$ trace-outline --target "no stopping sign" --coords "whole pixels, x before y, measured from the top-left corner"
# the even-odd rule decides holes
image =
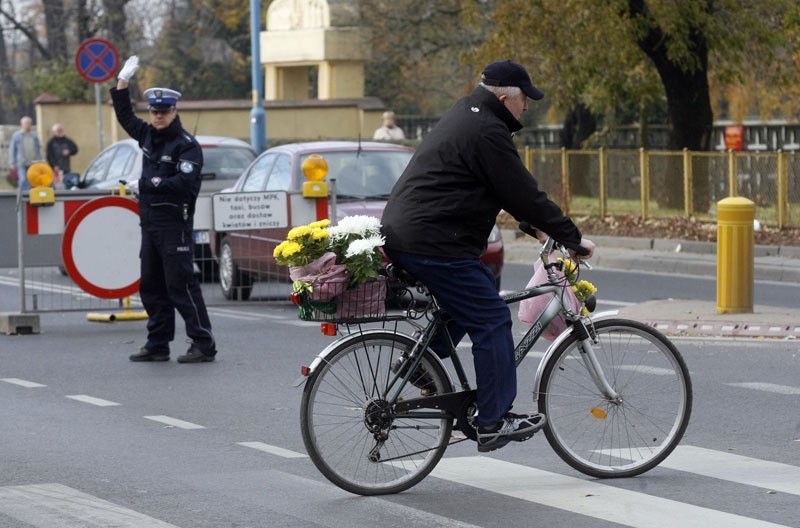
[[[97,297],[107,299],[119,299],[135,294],[139,289],[140,275],[139,252],[141,237],[137,202],[132,199],[115,196],[96,198],[84,204],[71,216],[66,226],[62,243],[62,256],[68,275],[85,291]]]

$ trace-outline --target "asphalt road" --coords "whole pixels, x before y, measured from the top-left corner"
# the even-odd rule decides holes
[[[146,527],[217,528],[221,527],[496,526],[522,527],[560,525],[575,527],[661,526],[796,526],[800,476],[800,420],[795,409],[799,393],[797,341],[776,340],[680,338],[676,341],[691,370],[695,392],[694,414],[682,446],[661,466],[637,478],[601,482],[573,471],[554,454],[543,436],[479,457],[471,441],[451,446],[436,472],[413,489],[395,496],[367,498],[353,496],[328,483],[305,456],[298,424],[300,390],[291,386],[300,370],[331,339],[320,334],[316,324],[297,321],[294,307],[286,303],[249,303],[219,305],[210,310],[221,352],[216,363],[196,365],[130,363],[126,357],[143,343],[145,322],[89,323],[81,312],[43,314],[40,335],[0,336],[0,526],[11,528]],[[606,292],[609,307],[651,298],[657,286],[652,278],[606,273],[589,278]],[[547,345],[541,342],[521,368],[516,410],[530,408],[528,393],[537,358]],[[527,268],[510,266],[507,285],[527,281]],[[0,283],[0,299],[16,296],[14,287]],[[180,328],[172,357],[186,348]],[[658,287],[675,292],[673,283],[658,282]],[[469,364],[467,342],[460,349]],[[700,292],[700,281],[686,290]]]

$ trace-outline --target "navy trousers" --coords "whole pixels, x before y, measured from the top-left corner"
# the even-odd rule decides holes
[[[193,265],[194,246],[191,228],[181,226],[163,228],[141,228],[142,237],[140,253],[141,269],[140,297],[149,316],[147,325],[148,335],[146,347],[151,350],[169,350],[169,343],[174,339],[175,327],[175,309],[180,314],[184,321],[187,336],[204,352],[216,350],[210,322],[198,279],[194,274]]]
[[[498,294],[494,276],[481,261],[432,257],[388,250],[387,254],[392,262],[411,273],[428,288],[453,321],[447,327],[455,344],[467,333],[473,342],[472,352],[476,375],[478,415],[479,426],[491,426],[498,422],[511,407],[516,396],[517,387],[511,314],[509,308]]]

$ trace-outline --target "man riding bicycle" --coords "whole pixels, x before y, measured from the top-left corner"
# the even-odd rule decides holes
[[[516,393],[517,384],[510,310],[499,295],[493,274],[479,259],[498,214],[502,208],[519,221],[526,221],[568,247],[580,248],[583,258],[590,258],[595,247],[545,194],[520,159],[512,139],[512,134],[522,128],[519,118],[528,107],[527,97],[539,101],[544,95],[532,83],[525,67],[509,60],[492,62],[484,69],[479,86],[469,95],[456,103],[425,138],[392,191],[382,218],[385,250],[392,262],[411,273],[427,287],[452,319],[448,326],[449,333],[456,343],[467,333],[472,341],[477,390],[478,420],[478,451],[485,452],[501,448],[509,442],[526,440],[545,425],[545,417],[540,414],[515,414],[510,412]]]

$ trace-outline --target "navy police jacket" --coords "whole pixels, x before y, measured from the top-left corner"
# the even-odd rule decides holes
[[[139,182],[139,200],[140,220],[142,227],[166,227],[180,225],[191,229],[196,201],[201,185],[201,171],[203,163],[202,149],[194,137],[184,130],[177,115],[173,121],[167,128],[159,131],[151,125],[135,116],[131,103],[128,89],[118,90],[112,87],[111,94],[117,119],[124,130],[137,142],[143,151],[142,172]]]
[[[578,245],[582,239],[580,231],[555,203],[550,200],[524,165],[512,140],[512,133],[523,127],[494,94],[479,85],[471,94],[457,102],[441,119],[423,141],[393,189],[382,217],[383,230],[387,248],[410,253],[446,258],[477,259],[486,248],[487,240],[499,212],[502,208],[519,221],[526,221],[559,241]]]

